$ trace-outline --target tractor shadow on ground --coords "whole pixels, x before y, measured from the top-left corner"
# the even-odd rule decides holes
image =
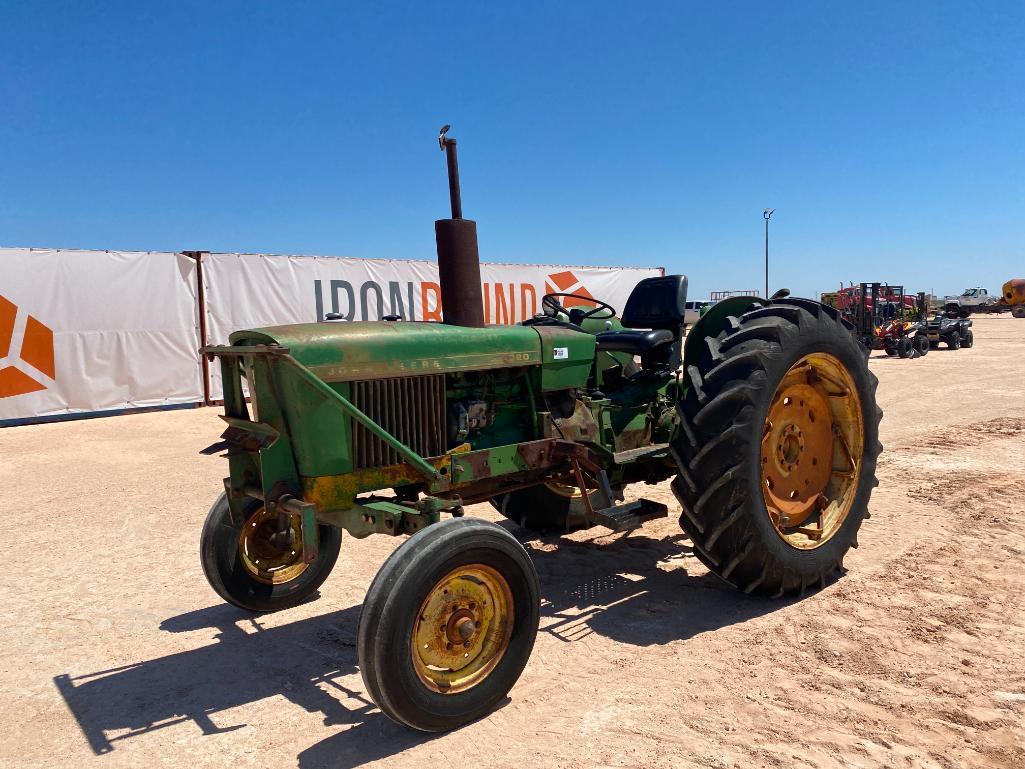
[[[541,631],[569,644],[594,633],[627,644],[639,646],[662,645],[742,622],[786,606],[788,602],[747,596],[708,572],[696,559],[683,534],[657,540],[638,533],[632,536],[600,537],[601,541],[582,541],[554,538],[539,541],[545,549],[534,549],[530,541],[526,542],[542,581]],[[511,526],[513,533],[522,535],[524,530]],[[557,550],[547,549],[558,542]]]
[[[224,604],[165,619],[159,627],[171,633],[216,628],[218,642],[199,648],[82,676],[58,675],[54,681],[96,755],[111,752],[117,742],[186,721],[193,721],[205,735],[241,730],[246,724],[214,722],[210,715],[273,696],[281,696],[309,712],[322,712],[325,724],[349,724],[365,722],[375,706],[360,690],[349,689],[338,681],[357,672],[355,642],[359,606],[275,627],[264,627],[263,618]]]
[[[437,737],[399,727],[382,715],[368,698],[358,674],[355,645],[359,606],[278,626],[224,604],[165,619],[160,628],[173,633],[216,628],[218,641],[203,647],[82,676],[58,675],[53,679],[95,754],[109,753],[121,741],[191,720],[207,736],[245,728],[226,711],[278,695],[308,712],[321,714],[325,725],[345,728],[299,754],[299,766],[308,769],[346,769],[391,756]],[[509,529],[527,544],[542,582],[541,632],[571,644],[594,632],[623,643],[644,646],[682,640],[782,608],[788,602],[749,598],[701,571],[701,576],[690,576],[686,569],[697,564],[681,537],[654,539],[638,534],[587,542],[549,536],[540,540],[509,523]]]

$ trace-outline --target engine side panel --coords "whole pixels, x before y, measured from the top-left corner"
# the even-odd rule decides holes
[[[544,326],[534,326],[529,328],[540,337],[541,349],[541,391],[546,392],[586,387],[594,365],[596,340],[593,334],[565,328]]]

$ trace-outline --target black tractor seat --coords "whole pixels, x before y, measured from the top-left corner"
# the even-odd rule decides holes
[[[652,330],[621,330],[600,332],[596,334],[596,349],[600,351],[629,353],[627,354],[644,356],[660,347],[673,344],[675,338],[672,332],[666,329],[656,329]]]
[[[640,357],[642,370],[655,371],[676,370],[681,363],[682,341],[684,327],[687,280],[682,274],[645,278],[635,286],[628,299],[621,318],[621,323],[627,330],[611,330],[596,334],[596,348],[601,351],[625,353]]]

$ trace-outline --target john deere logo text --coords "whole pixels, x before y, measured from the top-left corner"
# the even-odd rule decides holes
[[[0,295],[0,398],[25,394],[46,389],[55,378],[54,342],[52,330],[27,312],[19,313],[16,305]]]

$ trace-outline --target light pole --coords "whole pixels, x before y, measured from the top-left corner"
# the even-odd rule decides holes
[[[763,211],[763,215],[765,222],[765,298],[769,298],[769,220],[776,209],[767,208]]]

